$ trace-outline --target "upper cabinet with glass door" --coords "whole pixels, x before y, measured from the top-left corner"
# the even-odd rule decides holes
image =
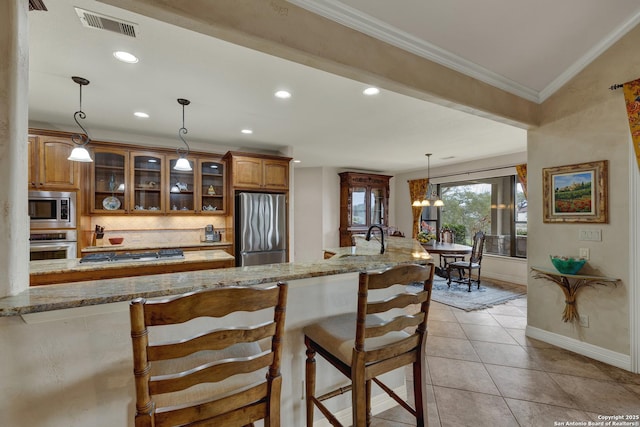
[[[195,197],[196,191],[195,183],[196,165],[194,159],[188,159],[191,169],[190,171],[176,170],[175,166],[180,156],[175,155],[173,156],[167,156],[168,166],[168,185],[167,183],[168,195],[167,208],[172,213],[195,213]]]
[[[108,148],[94,148],[92,157],[95,159],[91,164],[91,172],[90,209],[92,213],[123,213],[129,211],[129,204],[126,196],[126,190],[128,186],[127,174],[128,168],[128,151]]]
[[[131,165],[131,171],[132,191],[129,192],[130,198],[131,213],[142,214],[154,214],[165,213],[165,201],[163,196],[164,178],[164,169],[165,155],[152,152],[136,152],[134,151],[130,153]]]
[[[220,159],[201,159],[198,161],[200,178],[199,197],[199,205],[196,209],[202,213],[221,214],[225,212],[225,162]]]

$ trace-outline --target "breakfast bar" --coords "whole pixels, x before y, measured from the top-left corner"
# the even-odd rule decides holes
[[[281,280],[289,283],[282,369],[282,426],[296,427],[304,424],[303,382],[305,353],[302,328],[316,319],[355,310],[358,275],[360,271],[380,269],[406,263],[427,264],[432,258],[415,240],[400,238],[390,238],[384,254],[369,242],[357,242],[355,247],[331,248],[332,257],[324,260],[162,274],[33,287],[22,293],[0,299],[0,341],[4,343],[0,372],[6,397],[0,403],[0,425],[36,425],[45,418],[49,426],[68,427],[94,425],[133,426],[134,394],[128,302],[135,297],[162,297],[211,288],[229,286],[266,286]],[[395,405],[374,390],[373,409],[376,414]],[[406,394],[403,372],[393,374],[390,382],[400,395]],[[349,416],[350,399],[346,396],[335,403],[338,415]],[[344,379],[338,374],[319,375],[318,387]],[[25,372],[31,377],[29,381],[24,380]]]

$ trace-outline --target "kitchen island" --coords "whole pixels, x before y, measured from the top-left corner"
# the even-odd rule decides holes
[[[0,366],[0,376],[3,380],[4,399],[0,400],[0,425],[65,427],[96,426],[133,426],[134,396],[128,302],[135,297],[158,297],[223,286],[267,286],[281,280],[289,284],[282,365],[283,380],[281,413],[283,427],[296,427],[304,425],[304,408],[303,391],[305,352],[302,327],[320,318],[356,310],[358,272],[409,263],[427,264],[432,258],[415,240],[398,238],[391,239],[384,254],[379,254],[380,246],[370,242],[350,248],[327,249],[334,254],[331,258],[314,262],[276,264],[152,275],[33,287],[20,294],[0,299],[0,342],[4,343]],[[333,382],[345,380],[341,375],[325,368],[319,360],[318,390]],[[396,405],[374,389],[373,412],[377,413]],[[348,394],[337,399],[336,410],[341,420],[350,415],[350,400]],[[399,395],[406,394],[403,372],[392,373],[390,384]]]

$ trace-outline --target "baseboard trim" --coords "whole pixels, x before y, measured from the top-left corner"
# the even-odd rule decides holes
[[[525,332],[526,336],[557,346],[608,364],[632,372],[631,356],[627,355],[610,350],[568,337],[537,328],[528,325]]]
[[[372,409],[371,411],[373,415],[381,413],[398,405],[397,402],[387,395],[386,393],[382,392],[382,393],[372,397],[371,405]],[[352,421],[352,411],[350,406],[333,414],[338,420],[338,421],[344,425],[351,425]],[[407,399],[407,393],[406,382],[405,385],[392,389],[400,398],[406,401]],[[314,421],[313,427],[331,427],[331,424],[324,418]]]

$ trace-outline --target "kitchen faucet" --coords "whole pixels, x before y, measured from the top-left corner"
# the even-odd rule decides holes
[[[366,235],[365,240],[370,241],[373,227],[374,228],[378,228],[380,230],[381,234],[381,247],[380,254],[384,254],[385,249],[384,242],[384,232],[383,228],[379,225],[370,225]]]

